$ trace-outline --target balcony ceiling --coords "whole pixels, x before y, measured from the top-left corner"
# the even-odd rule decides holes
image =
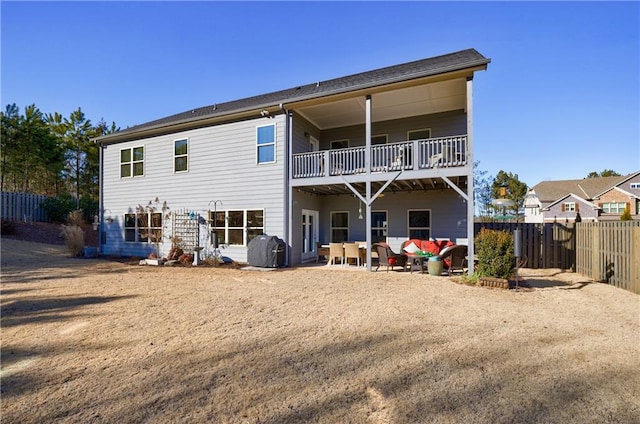
[[[380,92],[372,95],[372,121],[377,122],[455,110],[466,109],[466,82],[464,77],[452,80],[442,81],[423,85]],[[356,97],[333,101],[329,99],[323,103],[302,107],[295,110],[320,129],[337,128],[365,123],[365,97],[361,94]]]
[[[389,194],[405,192],[451,189],[445,180],[438,178],[422,178],[418,179],[396,180],[384,190],[384,195]],[[308,186],[295,187],[299,191],[321,196],[342,195],[352,195],[351,190],[344,184],[326,184],[328,185]],[[466,176],[457,176],[449,178],[459,187],[466,190],[467,180]],[[366,188],[365,183],[351,183],[353,187],[357,190],[364,196]],[[384,181],[372,182],[371,193],[376,193],[384,183]]]

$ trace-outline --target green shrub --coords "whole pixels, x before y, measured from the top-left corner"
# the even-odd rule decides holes
[[[62,223],[66,222],[69,213],[75,209],[76,209],[76,200],[69,194],[63,194],[56,197],[49,197],[42,202],[41,206],[46,212],[49,220],[53,222]]]
[[[486,229],[482,229],[475,239],[476,256],[478,260],[478,275],[482,277],[491,277],[508,279],[512,274],[512,272],[515,267],[515,261],[513,237],[511,233],[507,231],[499,231]]]
[[[630,211],[630,207],[628,204],[625,209],[620,218],[621,221],[631,221],[632,219],[632,217]]]
[[[81,196],[79,204],[81,210],[82,210],[84,221],[88,223],[92,223],[94,219],[94,216],[98,214],[99,205],[98,201],[95,200],[87,196]]]

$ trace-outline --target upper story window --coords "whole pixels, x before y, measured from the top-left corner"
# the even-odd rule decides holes
[[[603,212],[608,213],[623,213],[627,205],[626,203],[622,202],[606,202],[608,203],[603,203],[602,206]]]
[[[640,183],[630,183],[630,188],[633,189],[640,189]]]
[[[380,135],[376,135],[372,136],[371,141],[371,145],[376,145],[387,144],[388,140],[388,135],[386,134],[382,134]]]
[[[562,206],[562,211],[565,212],[577,212],[579,209],[578,204],[577,204],[574,202],[564,202]]]
[[[121,178],[140,176],[144,176],[144,147],[141,146],[120,150],[120,168]]]
[[[270,163],[275,163],[275,124],[257,127],[257,164]]]
[[[428,240],[430,237],[430,210],[408,210],[408,235],[409,239],[413,239]]]
[[[174,140],[174,172],[183,172],[188,170],[188,139]]]
[[[340,140],[334,140],[330,142],[330,149],[334,150],[335,149],[339,149],[348,148],[349,146],[349,139],[344,139]]]
[[[418,140],[427,139],[431,138],[431,130],[430,128],[427,128],[423,129],[409,130],[407,133],[407,140]]]

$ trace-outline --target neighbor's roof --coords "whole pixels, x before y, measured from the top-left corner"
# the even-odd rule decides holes
[[[197,108],[174,115],[131,127],[112,134],[99,137],[95,141],[102,142],[119,141],[134,138],[135,134],[155,129],[161,130],[171,126],[191,122],[196,123],[205,119],[231,115],[238,113],[283,105],[290,103],[318,98],[405,81],[477,67],[485,67],[490,61],[474,49],[468,49],[457,52],[383,68],[325,81],[317,82],[284,90],[233,101]]]
[[[549,210],[555,205],[564,201],[569,198],[577,199],[578,200],[582,203],[592,207],[594,209],[599,209],[599,207],[594,203],[585,199],[584,198],[573,193],[567,193],[566,195],[562,197],[551,203],[542,209],[547,211]]]
[[[588,200],[594,199],[598,195],[607,189],[616,185],[620,182],[628,178],[628,176],[617,176],[613,177],[604,177],[588,178],[572,180],[544,181],[534,186],[533,189],[543,205],[565,197],[567,194],[572,193],[578,194],[581,198]]]

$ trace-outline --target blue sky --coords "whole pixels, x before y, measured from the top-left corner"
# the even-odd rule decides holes
[[[589,172],[612,169],[624,175],[640,169],[640,2],[25,2],[1,1],[1,107],[14,102],[22,109],[33,102],[45,113],[60,112],[66,117],[79,106],[94,123],[102,118],[123,128],[198,107],[237,99],[474,47],[492,61],[486,72],[477,73],[474,81],[475,159],[481,162],[479,168],[494,177],[500,170],[516,173],[530,187],[544,180],[584,178]]]

